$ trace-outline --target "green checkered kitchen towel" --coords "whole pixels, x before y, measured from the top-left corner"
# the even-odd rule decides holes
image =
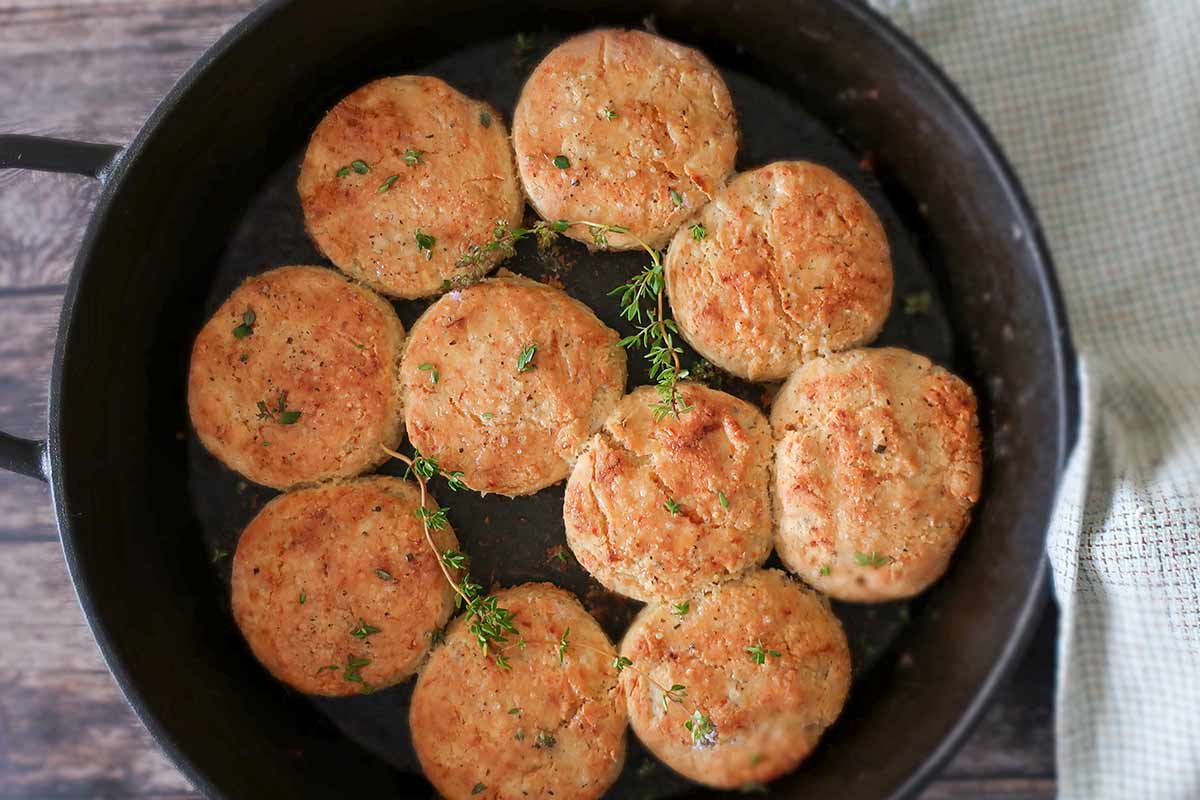
[[[971,97],[1017,167],[1043,221],[1057,265],[1082,363],[1083,409],[1081,436],[1061,496],[1048,547],[1061,614],[1056,738],[1060,794],[1065,799],[1200,798],[1200,0],[872,0],[873,4],[923,45]]]

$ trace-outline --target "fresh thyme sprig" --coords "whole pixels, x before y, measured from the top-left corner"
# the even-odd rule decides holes
[[[708,715],[695,705],[689,709],[687,690],[684,685],[674,684],[668,687],[646,672],[635,667],[632,659],[619,654],[611,663],[612,668],[619,674],[627,669],[639,675],[660,691],[664,711],[669,712],[672,704],[677,704],[686,711],[690,710],[691,714],[684,724],[692,738],[694,747],[705,748],[715,746],[718,734],[716,726]],[[555,648],[559,662],[564,664],[565,656],[569,649],[578,646],[607,658],[608,652],[584,642],[569,641],[570,628],[566,628],[558,642],[551,643]],[[544,644],[539,642],[529,642],[525,644]]]
[[[538,347],[537,343],[532,343],[522,348],[519,354],[516,364],[516,368],[518,372],[527,372],[536,369],[536,365],[532,363],[537,351]]]
[[[750,647],[745,648],[745,651],[750,657],[753,662],[759,665],[765,665],[768,655],[774,658],[781,658],[781,653],[776,650],[765,648],[761,640]]]
[[[868,566],[873,568],[877,568],[888,565],[894,561],[894,557],[874,551],[866,553],[857,550],[854,554],[855,565],[864,566]]]
[[[266,401],[261,400],[257,402],[257,418],[268,421],[275,422],[282,425],[292,425],[298,421],[302,412],[287,408],[287,400],[288,392],[284,390],[279,393],[275,408],[268,407]]]
[[[381,631],[381,629],[368,623],[360,617],[357,625],[350,631],[350,635],[356,638],[365,640],[370,636]]]
[[[571,628],[567,627],[562,635],[558,644],[557,654],[560,665],[564,663],[565,655],[569,646],[568,640]]]
[[[697,710],[685,724],[686,728],[692,736],[693,746],[702,749],[711,748],[717,744],[717,730],[710,717]]]
[[[609,292],[610,296],[620,295],[621,316],[638,325],[638,331],[619,342],[625,349],[639,344],[646,352],[645,358],[650,362],[649,375],[656,385],[660,401],[652,406],[656,422],[669,415],[677,417],[691,409],[680,397],[677,384],[690,374],[681,365],[682,350],[676,342],[678,331],[676,323],[665,315],[664,307],[665,283],[661,253],[637,239],[650,256],[651,262],[635,278]],[[648,303],[650,307],[645,309],[642,303]]]
[[[384,448],[387,453],[393,457],[404,461],[408,465],[404,475],[406,479],[414,472],[426,480],[432,478],[436,475],[440,475],[447,480],[448,486],[452,491],[463,491],[469,489],[462,480],[464,472],[456,470],[448,472],[441,470],[437,463],[436,459],[422,456],[419,450],[414,448],[414,456],[410,459]]]
[[[650,263],[634,278],[611,291],[610,296],[620,296],[621,316],[639,326],[635,333],[620,340],[620,345],[627,349],[639,344],[646,352],[645,358],[650,362],[649,374],[658,389],[659,401],[653,405],[656,422],[669,415],[677,417],[691,409],[680,396],[677,384],[689,376],[681,363],[682,350],[677,343],[678,329],[675,322],[665,315],[665,278],[661,252],[650,246],[623,226],[598,223],[584,220],[540,220],[529,227],[511,227],[503,221],[496,221],[491,241],[470,246],[457,262],[459,268],[481,266],[490,254],[499,253],[502,260],[514,254],[516,242],[531,236],[536,237],[539,249],[545,249],[561,234],[576,226],[588,228],[594,245],[601,248],[608,247],[608,233],[624,234],[635,240],[649,255]]]
[[[364,667],[369,666],[372,660],[351,655],[347,655],[347,659],[343,675],[343,679],[347,681],[361,684],[364,693],[370,693],[373,689],[372,685],[363,679],[360,671]],[[334,665],[330,665],[335,669],[339,668]]]
[[[517,634],[513,613],[499,605],[496,597],[483,594],[483,587],[473,581],[466,571],[467,557],[456,550],[439,550],[432,536],[432,531],[447,528],[447,509],[442,507],[432,510],[426,507],[427,494],[427,480],[436,475],[444,476],[451,491],[467,489],[460,471],[447,472],[441,469],[434,458],[423,456],[417,450],[411,458],[381,445],[386,454],[407,464],[405,476],[414,475],[420,491],[420,504],[416,513],[421,520],[426,542],[435,555],[444,577],[455,593],[455,608],[465,609],[470,631],[486,656],[493,655],[496,665],[505,669],[511,668],[502,651],[503,646],[509,642],[508,634]],[[463,573],[460,581],[456,581],[450,570],[458,570]]]
[[[564,663],[569,650],[577,646],[608,657],[609,653],[588,643],[570,639],[570,627],[566,628],[558,640],[553,642],[527,642],[519,633],[514,623],[515,614],[500,606],[496,596],[482,594],[482,586],[473,582],[467,572],[468,558],[464,553],[451,549],[439,551],[431,532],[448,526],[447,508],[427,509],[427,480],[437,475],[444,477],[453,491],[467,488],[459,471],[445,472],[434,458],[423,456],[417,450],[411,458],[382,445],[383,452],[407,465],[405,476],[414,475],[420,491],[420,504],[416,515],[421,519],[426,542],[436,556],[444,577],[456,594],[456,608],[465,608],[470,631],[486,656],[491,656],[496,666],[507,671],[513,668],[505,652],[514,647],[523,651],[530,645],[548,645],[553,647],[560,664]],[[611,663],[617,673],[630,668],[661,691],[664,710],[669,710],[672,702],[686,709],[686,688],[678,683],[667,687],[647,673],[635,668],[632,659],[618,655]],[[711,747],[717,742],[717,729],[710,719],[700,708],[692,707],[689,719],[684,723],[696,747]],[[363,639],[379,630],[360,619],[358,626],[350,634]],[[451,569],[463,573],[460,581],[454,580]],[[681,604],[686,614],[686,604]]]
[[[256,319],[256,315],[252,308],[247,308],[242,317],[242,322],[237,326],[232,331],[235,338],[240,339],[252,335]]]
[[[544,249],[552,243],[558,234],[568,229],[569,224],[564,222],[548,223],[544,221],[539,221],[529,228],[519,227],[510,227],[507,222],[501,220],[496,222],[493,228],[493,237],[490,241],[480,244],[472,244],[456,263],[458,267],[462,268],[482,265],[489,254],[499,252],[501,259],[513,256],[516,242],[532,235],[536,238],[540,249]]]

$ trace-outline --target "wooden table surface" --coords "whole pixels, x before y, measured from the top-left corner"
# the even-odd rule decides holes
[[[198,797],[137,722],[106,670],[78,607],[62,559],[47,488],[34,480],[0,474],[0,800],[55,798],[185,798]],[[212,43],[255,4],[248,0],[0,0],[0,132],[37,133],[116,143],[128,142],[177,77]],[[75,177],[0,171],[0,428],[19,435],[43,437],[47,386],[55,328],[68,273],[98,188]],[[1006,681],[979,727],[922,798],[1048,798],[1054,795],[1052,683],[1055,619],[1049,612],[1020,668]]]

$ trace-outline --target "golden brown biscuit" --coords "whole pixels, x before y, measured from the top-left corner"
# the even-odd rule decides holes
[[[738,138],[736,117],[727,87],[713,65],[698,51],[641,31],[597,30],[570,38],[550,52],[530,75],[514,112],[513,138],[521,180],[532,205],[544,219],[586,220],[623,226],[653,247],[663,247],[677,227],[706,203],[733,170]],[[609,234],[609,245],[616,249],[635,249],[640,246],[630,235]],[[576,226],[565,234],[590,243],[591,232]]]
[[[480,263],[464,268],[456,264],[471,245],[490,241],[497,220],[516,226],[522,218],[524,203],[515,175],[510,145],[502,118],[489,104],[468,98],[436,77],[403,76],[379,79],[346,96],[325,116],[312,135],[300,172],[298,187],[307,229],[322,252],[341,269],[385,294],[408,298],[424,297],[441,291],[445,281],[477,279],[496,265],[502,256],[498,251],[486,255]]]
[[[257,658],[278,679],[305,693],[332,696],[346,695],[392,685],[412,675],[430,647],[433,633],[442,628],[453,612],[452,590],[442,574],[437,555],[428,547],[417,511],[420,497],[416,484],[394,478],[374,477],[300,490],[279,496],[263,507],[243,532],[233,561],[232,602],[234,617]],[[439,552],[458,547],[453,531],[448,527],[431,533]],[[431,497],[425,507],[437,508]]]
[[[578,460],[568,482],[564,504],[567,541],[580,564],[608,589],[642,600],[683,600],[711,583],[733,578],[765,561],[772,549],[773,527],[769,488],[772,451],[770,428],[762,412],[742,400],[697,384],[679,384],[682,403],[691,410],[656,421],[652,407],[658,400],[656,387],[640,387],[624,398]]]
[[[390,304],[370,290],[349,282],[337,272],[319,267],[279,267],[245,281],[201,329],[192,349],[188,387],[189,412],[199,439],[214,456],[252,481],[279,489],[335,478],[353,477],[370,469],[387,459],[379,445],[396,446],[402,437],[403,416],[397,368],[404,338],[403,327]]]
[[[731,788],[767,782],[793,769],[811,753],[822,733],[839,715],[850,686],[850,654],[845,634],[825,599],[775,570],[753,572],[744,578],[726,583],[692,599],[682,616],[666,604],[649,605],[639,613],[620,645],[621,654],[633,662],[621,675],[631,723],[637,736],[657,757],[684,776],[712,787]],[[682,685],[682,702],[663,702],[664,689]],[[698,711],[712,721],[712,731],[693,717]],[[684,725],[693,720],[692,732]]]
[[[774,500],[778,525],[776,548],[787,567],[819,590],[840,600],[866,602],[899,599],[920,593],[943,574],[969,520],[971,508],[979,497],[982,467],[981,440],[974,393],[968,384],[920,355],[894,348],[856,350],[813,360],[793,374],[774,399],[770,418],[777,449]]]
[[[597,430],[623,394],[627,363],[616,333],[602,324],[587,307],[557,289],[504,272],[500,276],[448,294],[432,305],[413,326],[400,370],[408,409],[407,424],[410,440],[424,455],[435,457],[444,471],[463,471],[466,484],[476,491],[513,496],[532,493],[566,478],[584,442]]]
[[[411,737],[425,774],[444,798],[455,800],[473,798],[513,800],[548,797],[560,800],[586,800],[600,797],[619,775],[625,758],[625,710],[612,663],[617,653],[599,626],[572,595],[547,583],[523,585],[496,593],[499,605],[513,613],[523,648],[514,637],[502,652],[509,663],[507,670],[482,653],[465,617],[459,617],[448,629],[445,644],[436,648],[418,679],[410,711]],[[560,657],[558,644],[566,633],[568,644]]]
[[[872,340],[883,327],[891,304],[893,277],[887,238],[876,214],[853,187],[826,167],[804,162],[779,162],[739,175],[703,209],[695,223],[677,231],[664,264],[670,304],[683,337],[705,358],[734,374],[752,381],[782,380],[812,355],[859,346]]]

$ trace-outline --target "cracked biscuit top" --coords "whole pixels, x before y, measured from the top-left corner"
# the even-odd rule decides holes
[[[635,618],[619,647],[631,665],[621,673],[631,726],[641,742],[658,758],[689,779],[709,786],[731,789],[766,783],[794,769],[811,753],[825,729],[837,719],[849,691],[851,670],[850,653],[845,633],[825,598],[776,570],[757,570],[694,597],[684,613],[666,604],[649,604]],[[679,702],[663,702],[663,690],[678,684],[686,689]],[[695,714],[706,717],[697,733]]]
[[[341,99],[317,126],[306,150],[297,185],[307,230],[320,250],[343,271],[382,293],[403,298],[425,297],[441,292],[446,280],[479,278],[498,263],[503,253],[494,250],[469,267],[457,263],[471,246],[489,241],[498,220],[514,226],[520,223],[524,208],[504,121],[489,104],[467,97],[438,78],[426,76],[398,76],[374,80]]]
[[[441,571],[437,554],[428,547],[419,516],[420,497],[416,484],[395,478],[373,477],[294,491],[277,497],[263,507],[241,535],[232,566],[232,607],[234,618],[256,657],[276,678],[305,693],[333,697],[394,685],[413,674],[429,649],[433,634],[444,626],[453,612],[453,594]],[[438,551],[457,548],[457,539],[449,526],[429,532]],[[438,508],[429,496],[426,508]]]
[[[893,277],[889,248],[884,229],[871,207],[850,184],[823,166],[805,162],[777,162],[737,176],[703,209],[694,224],[679,230],[672,241],[665,262],[666,284],[674,316],[684,338],[704,357],[733,374],[754,381],[782,380],[812,356],[859,346],[872,340],[882,329],[892,302]]]
[[[736,397],[695,383],[679,384],[681,403],[689,409],[677,417],[669,415],[656,422],[652,406],[659,399],[655,387],[640,387],[622,400],[577,462],[569,480],[564,501],[564,518],[568,543],[580,564],[608,589],[642,600],[683,600],[711,584],[737,576],[763,563],[772,550],[772,522],[769,486],[772,445],[768,421],[761,411]]]
[[[462,471],[465,483],[475,491],[512,496],[530,494],[566,478],[582,446],[614,408],[625,389],[626,360],[616,332],[603,325],[587,307],[560,290],[502,271],[499,277],[448,293],[427,309],[411,330],[401,367],[401,380],[406,401],[408,437],[422,454],[436,458],[443,471]]]
[[[598,624],[571,594],[548,583],[526,584],[494,593],[499,605],[513,613],[521,644],[514,635],[508,644],[482,653],[467,616],[460,616],[447,628],[445,643],[435,648],[417,683],[409,710],[414,748],[426,776],[446,800],[520,800],[536,798],[587,800],[600,797],[618,777],[625,760],[626,711],[613,662],[618,653]]]
[[[605,29],[577,35],[558,46],[537,65],[522,92],[513,117],[513,137],[519,175],[532,205],[544,219],[588,220],[627,227],[631,235],[609,234],[609,245],[615,249],[638,249],[637,236],[656,249],[666,244],[674,230],[706,204],[733,171],[738,139],[737,121],[729,92],[720,74],[699,51],[645,32]],[[590,243],[590,232],[574,227],[564,234]]]
[[[981,437],[975,394],[968,383],[921,355],[897,348],[866,348],[813,360],[793,374],[774,398],[770,417],[775,443],[774,504],[778,522],[776,548],[784,564],[813,587],[840,601],[881,602],[915,596],[944,574],[966,528],[981,489],[982,467]]]

